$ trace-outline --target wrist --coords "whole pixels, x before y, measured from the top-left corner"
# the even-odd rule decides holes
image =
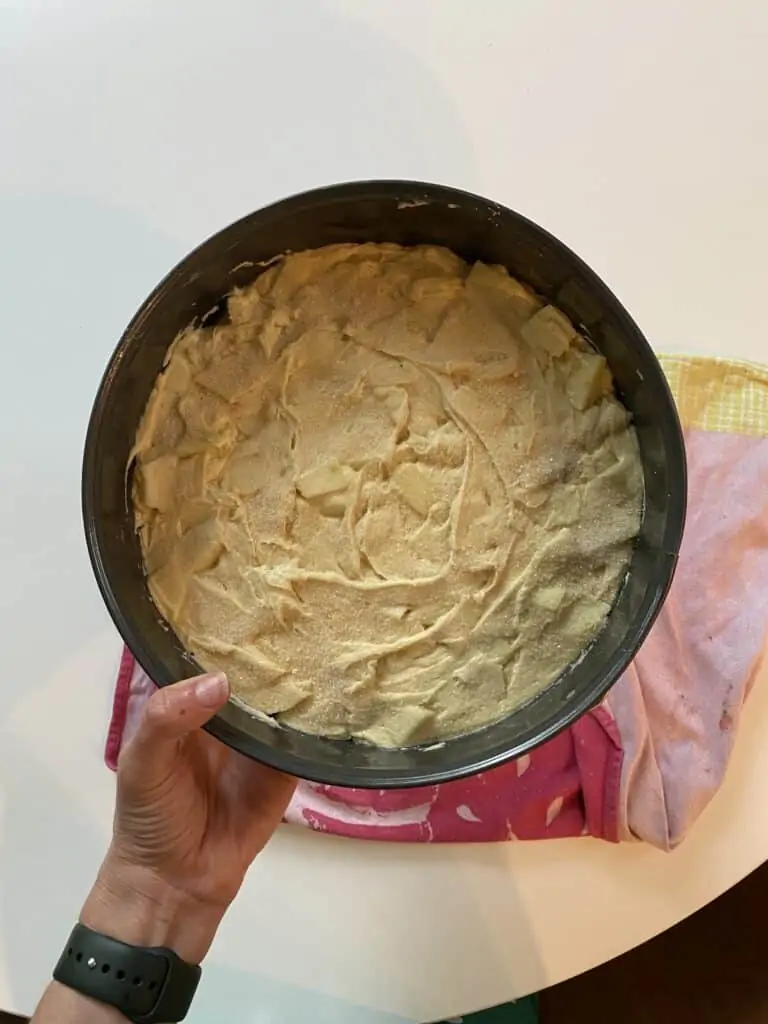
[[[203,903],[164,880],[147,867],[126,862],[110,850],[101,868],[96,882],[87,899],[80,916],[81,922],[96,931],[136,946],[171,948],[182,960],[194,965],[201,963],[211,945],[226,908]]]

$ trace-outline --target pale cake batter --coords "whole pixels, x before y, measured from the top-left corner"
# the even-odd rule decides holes
[[[307,732],[397,746],[451,737],[500,718],[551,683],[591,642],[603,625],[625,572],[641,519],[643,478],[636,438],[602,357],[591,349],[566,318],[496,266],[468,265],[444,248],[368,244],[333,246],[286,257],[228,299],[229,323],[188,330],[175,341],[147,407],[136,441],[135,508],[151,593],[165,617],[202,666],[226,670],[235,695],[253,709]]]

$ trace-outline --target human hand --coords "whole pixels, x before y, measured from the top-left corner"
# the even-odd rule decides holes
[[[153,939],[120,936],[124,941],[171,946],[188,962],[198,963],[206,953],[221,918],[240,888],[248,867],[275,831],[293,792],[295,781],[228,748],[201,728],[225,704],[230,690],[224,675],[212,673],[158,690],[148,702],[139,729],[120,754],[117,776],[117,798],[112,845],[81,919],[94,929],[119,906],[125,916],[140,919],[128,928],[146,935],[150,918]]]

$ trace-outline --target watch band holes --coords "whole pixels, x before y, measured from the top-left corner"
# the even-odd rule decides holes
[[[106,963],[102,965],[101,970],[103,974],[107,974],[111,971],[109,970],[111,969],[109,964]]]
[[[153,991],[156,987],[156,982],[154,981],[150,981],[148,985],[148,990]]]
[[[116,973],[116,977],[118,981],[123,981],[126,977],[125,971],[121,969],[119,969]]]
[[[82,960],[82,956],[83,956],[81,952],[77,952],[75,959],[79,964]]]
[[[72,956],[73,951],[72,947],[69,947],[67,952],[67,956],[70,957]]]
[[[142,979],[139,977],[134,977],[133,980],[133,985],[136,987],[141,987],[142,983]]]

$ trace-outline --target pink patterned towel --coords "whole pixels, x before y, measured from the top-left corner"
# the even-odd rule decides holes
[[[677,574],[663,611],[634,662],[601,705],[528,756],[475,777],[437,786],[391,791],[347,789],[300,782],[286,820],[332,834],[380,840],[461,842],[593,836],[610,841],[638,838],[668,851],[682,840],[721,783],[732,750],[741,710],[764,646],[768,615],[768,436],[768,376],[756,372],[765,415],[744,434],[689,427],[685,432],[689,464],[689,516]],[[123,739],[132,732],[153,685],[128,651],[123,652],[106,750],[107,764],[114,769]],[[705,417],[700,409],[689,419],[712,421],[711,400]],[[724,364],[710,360],[689,362],[717,366],[716,385]]]

